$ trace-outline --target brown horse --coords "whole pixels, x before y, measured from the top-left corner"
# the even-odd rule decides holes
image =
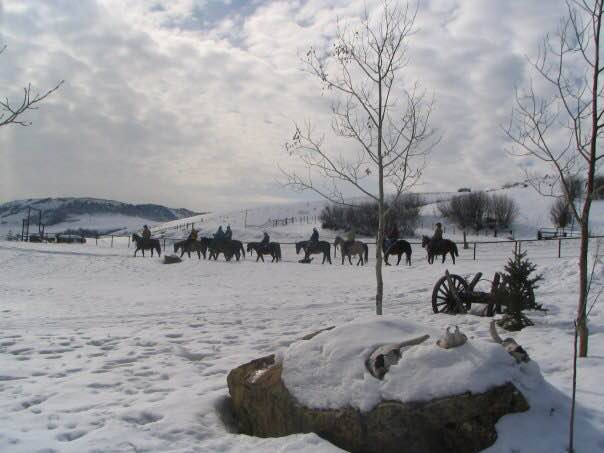
[[[368,245],[360,241],[346,241],[339,236],[336,236],[334,243],[334,258],[338,247],[340,247],[342,258],[342,264],[344,264],[345,257],[348,257],[349,262],[352,266],[351,256],[355,255],[359,256],[359,261],[358,259],[357,265],[364,265],[365,262],[368,262]]]
[[[455,263],[455,257],[459,256],[458,251],[456,244],[452,241],[447,239],[441,239],[435,243],[432,239],[424,235],[422,238],[422,247],[426,249],[428,257],[428,263],[433,264],[435,256],[442,255],[442,263],[444,263],[447,254],[450,254],[454,265]]]
[[[326,260],[332,265],[331,256],[331,244],[326,241],[319,241],[316,243],[311,243],[311,241],[300,241],[295,244],[296,250],[296,254],[299,254],[302,249],[305,255],[304,258],[305,262],[310,262],[310,255],[315,254],[323,254],[323,259],[322,264],[324,264]]]
[[[249,242],[247,245],[247,252],[251,253],[256,251],[257,257],[257,262],[261,259],[264,263],[263,255],[270,255],[272,258],[272,262],[278,261],[277,262],[281,261],[281,248],[279,243],[275,242],[270,242],[267,247],[262,246],[259,242]]]
[[[206,247],[203,246],[201,242],[190,239],[187,239],[182,241],[176,242],[174,244],[174,253],[177,253],[180,248],[181,252],[180,257],[182,258],[185,252],[187,253],[189,258],[191,258],[191,253],[192,251],[197,253],[199,259],[201,259],[202,252],[205,260]]]
[[[158,239],[148,239],[146,240],[137,234],[133,232],[132,238],[133,242],[137,245],[134,253],[135,258],[137,253],[140,249],[144,258],[144,250],[151,250],[151,254],[152,258],[154,249],[160,257],[161,255],[161,248],[160,243]]]

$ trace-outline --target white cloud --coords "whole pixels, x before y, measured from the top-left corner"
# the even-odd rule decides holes
[[[0,84],[12,94],[29,81],[42,90],[65,78],[66,85],[29,118],[35,123],[29,128],[3,128],[0,132],[0,192],[3,198],[63,195],[92,195],[131,201],[157,202],[200,209],[284,199],[297,196],[276,185],[277,164],[287,162],[282,145],[292,132],[292,121],[309,118],[326,125],[329,100],[321,95],[320,86],[302,71],[298,54],[311,46],[326,46],[333,35],[336,21],[358,16],[367,2],[338,0],[278,1],[154,0],[59,1],[6,0],[0,24],[0,40],[10,46],[0,58]],[[423,187],[456,189],[462,176],[464,185],[484,186],[520,178],[518,162],[503,152],[506,143],[498,127],[509,117],[515,85],[527,84],[527,55],[535,55],[540,38],[555,28],[563,3],[520,0],[424,0],[421,4],[417,33],[412,40],[410,77],[419,79],[437,97],[434,124],[444,136],[433,156]]]

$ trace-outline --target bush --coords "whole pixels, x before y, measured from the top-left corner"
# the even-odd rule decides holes
[[[466,195],[458,195],[454,196],[448,201],[441,203],[438,207],[441,215],[450,220],[463,230],[470,228],[477,232],[481,231],[484,228],[488,209],[488,203],[489,197],[483,192],[471,192]]]
[[[565,198],[559,198],[555,200],[550,209],[550,219],[555,226],[559,228],[566,228],[570,223],[572,219],[572,214],[571,209],[568,203]]]
[[[506,195],[498,195],[494,194],[490,196],[488,212],[489,210],[489,215],[495,222],[495,226],[498,228],[509,228],[517,218],[519,211],[516,202],[510,197]]]
[[[366,236],[375,236],[377,232],[379,223],[377,202],[372,201],[363,203],[356,207],[326,206],[320,214],[320,220],[324,229],[339,230],[347,231],[353,229],[359,234]],[[390,209],[385,219],[387,227],[396,223],[401,234],[407,236],[412,236],[419,221],[420,208],[424,203],[423,198],[416,194],[403,194],[395,201],[385,203]]]
[[[508,330],[519,330],[529,325],[533,325],[532,321],[522,312],[526,310],[544,310],[541,304],[537,304],[535,300],[534,292],[538,287],[537,283],[542,280],[542,275],[533,275],[536,269],[536,265],[526,258],[526,252],[519,252],[515,251],[513,257],[509,259],[501,276],[500,292],[498,296],[505,300],[505,315],[502,319],[498,321],[498,325]]]

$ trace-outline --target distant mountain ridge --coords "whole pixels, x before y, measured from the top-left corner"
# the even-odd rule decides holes
[[[70,221],[73,218],[83,215],[120,215],[145,219],[156,222],[165,222],[193,216],[199,213],[183,208],[170,208],[155,204],[130,204],[112,200],[92,198],[63,197],[59,198],[46,198],[17,200],[0,204],[0,221],[17,215],[24,216],[29,208],[34,208],[42,210],[42,221],[47,227]],[[37,212],[33,214],[37,216]]]

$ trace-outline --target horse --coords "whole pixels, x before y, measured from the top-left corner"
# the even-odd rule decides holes
[[[245,259],[246,253],[244,250],[243,244],[241,241],[237,240],[230,240],[232,243],[234,247],[234,253],[237,261],[240,261],[239,260],[241,256]]]
[[[230,261],[235,254],[240,252],[236,250],[233,241],[224,239],[224,240],[208,239],[209,260],[213,258],[217,260],[220,253],[224,255],[226,261]]]
[[[272,259],[271,263],[272,262],[279,262],[281,259],[281,251],[280,244],[276,242],[270,242],[267,247],[262,246],[257,242],[249,242],[247,245],[247,250],[250,254],[255,250],[257,257],[256,263],[260,258],[264,262],[263,255],[271,255]]]
[[[366,262],[368,262],[368,245],[360,241],[346,241],[339,236],[336,236],[334,243],[334,258],[339,245],[341,251],[342,257],[342,264],[344,264],[345,257],[347,256],[350,264],[352,265],[351,256],[354,255],[358,255],[359,259],[357,263],[357,267],[360,263],[362,266]]]
[[[428,256],[428,263],[433,264],[435,256],[442,255],[442,262],[444,264],[447,253],[450,253],[454,265],[455,263],[455,257],[459,256],[458,251],[456,244],[452,241],[447,239],[441,239],[437,244],[433,244],[432,239],[424,235],[422,238],[422,247],[426,249]]]
[[[398,266],[401,260],[402,254],[406,254],[406,262],[410,267],[411,263],[411,257],[412,251],[410,243],[407,240],[398,239],[388,247],[386,247],[386,240],[383,241],[382,245],[382,249],[384,256],[385,264],[389,267],[388,258],[391,255],[398,255],[397,266]]]
[[[309,256],[313,254],[318,254],[323,253],[323,259],[322,264],[324,264],[326,259],[330,263],[328,264],[332,264],[330,253],[331,244],[326,241],[320,241],[315,244],[310,244],[310,241],[300,241],[295,244],[296,248],[296,254],[299,254],[300,250],[304,250],[305,254],[305,259],[308,260]]]
[[[146,240],[140,236],[136,233],[133,233],[132,237],[132,241],[136,244],[136,249],[133,256],[136,256],[137,251],[141,250],[144,258],[144,250],[151,250],[151,255],[153,258],[153,250],[157,251],[158,256],[161,256],[161,250],[160,241],[157,239],[148,239]]]
[[[187,253],[189,258],[191,257],[191,251],[197,252],[199,260],[201,257],[202,251],[205,258],[206,249],[202,246],[201,242],[190,239],[185,240],[174,243],[174,253],[177,253],[180,248],[181,252],[180,257],[182,258],[185,252]]]

